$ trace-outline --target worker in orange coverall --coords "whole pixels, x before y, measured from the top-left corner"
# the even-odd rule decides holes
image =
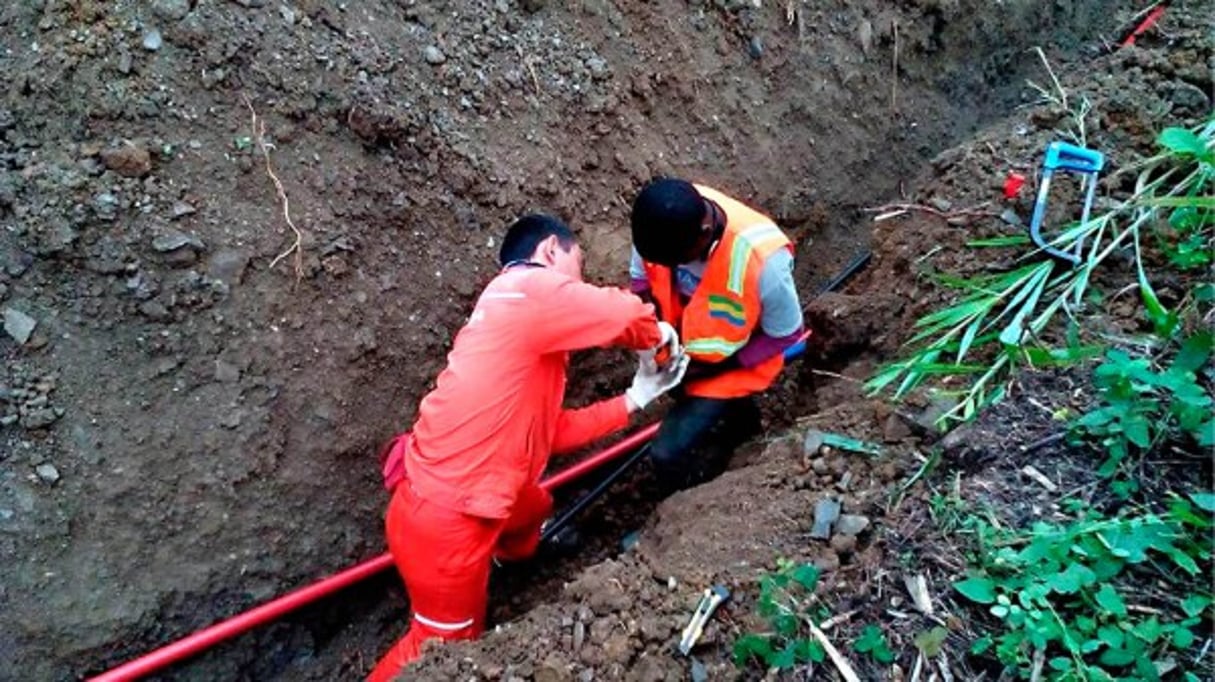
[[[511,225],[500,248],[501,271],[483,291],[467,323],[459,332],[435,388],[422,401],[412,431],[399,439],[393,449],[404,477],[395,487],[386,516],[387,543],[407,588],[413,614],[408,633],[380,660],[368,679],[372,682],[390,680],[419,655],[424,641],[474,639],[484,630],[491,561],[525,559],[537,550],[542,524],[552,511],[552,498],[538,484],[552,453],[569,452],[626,426],[630,415],[679,383],[688,364],[673,327],[656,319],[654,308],[623,289],[598,287],[582,281],[582,252],[568,226],[546,215],[527,215]],[[569,351],[602,346],[622,346],[639,351],[639,369],[626,393],[581,409],[563,409]],[[653,359],[659,350],[670,352],[673,359],[661,367]],[[386,483],[394,464],[390,455],[385,469]]]

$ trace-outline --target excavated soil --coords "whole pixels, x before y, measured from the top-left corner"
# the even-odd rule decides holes
[[[707,182],[769,209],[799,242],[798,283],[810,292],[872,241],[875,263],[844,294],[823,296],[808,311],[817,344],[763,401],[772,434],[794,421],[888,443],[886,458],[807,461],[796,432],[749,445],[719,479],[656,504],[643,470],[585,516],[586,552],[509,568],[496,576],[490,613],[499,631],[429,657],[412,672],[419,678],[666,679],[687,676],[688,662],[670,654],[672,639],[709,581],[727,583],[737,596],[706,632],[699,655],[712,678],[731,677],[728,644],[745,627],[754,579],[780,556],[818,561],[842,610],[871,608],[888,594],[887,488],[915,465],[921,432],[880,402],[863,399],[854,382],[899,344],[912,317],[940,296],[916,276],[920,267],[968,266],[956,245],[967,236],[1008,230],[995,220],[946,220],[918,212],[874,225],[863,209],[888,202],[931,201],[940,213],[993,201],[1008,169],[1030,170],[1060,117],[1023,83],[1047,79],[1030,47],[1042,44],[1069,88],[1088,88],[1098,123],[1090,143],[1143,152],[1156,128],[1210,113],[1212,59],[1209,2],[1179,7],[1135,48],[1100,57],[1101,46],[1138,7],[1111,10],[1102,2],[788,2],[494,2],[171,0],[98,2],[34,0],[0,8],[0,79],[0,302],[13,330],[1,339],[0,540],[1,679],[68,680],[98,671],[383,551],[376,445],[407,425],[479,287],[493,274],[494,240],[513,215],[540,207],[572,221],[588,247],[590,279],[622,283],[628,247],[626,204],[653,173],[678,173]],[[166,671],[162,679],[342,679],[360,676],[403,630],[406,604],[398,580],[385,575]],[[821,491],[843,484],[844,509],[876,520],[852,547],[809,543],[806,514]],[[625,382],[616,353],[579,355],[571,378],[571,403],[610,395]],[[300,236],[298,252],[260,149],[254,115]],[[638,545],[621,553],[620,536],[644,524]]]

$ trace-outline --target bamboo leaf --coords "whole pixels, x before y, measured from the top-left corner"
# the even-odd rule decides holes
[[[967,242],[966,246],[974,248],[984,248],[1003,247],[1024,246],[1030,244],[1030,238],[1024,235],[1010,235],[991,238],[974,240]]]
[[[1203,140],[1193,132],[1187,129],[1178,127],[1170,127],[1163,130],[1157,138],[1159,144],[1175,154],[1190,155],[1208,163],[1212,162],[1212,154],[1207,148]]]

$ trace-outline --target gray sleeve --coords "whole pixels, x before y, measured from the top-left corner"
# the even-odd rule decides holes
[[[643,261],[635,247],[631,251],[629,267],[630,280],[646,280],[647,276],[645,270]]]
[[[760,326],[765,335],[776,338],[787,336],[799,330],[803,325],[803,317],[800,302],[793,275],[794,259],[788,249],[781,249],[770,256],[764,264],[759,279],[761,304],[762,308]]]

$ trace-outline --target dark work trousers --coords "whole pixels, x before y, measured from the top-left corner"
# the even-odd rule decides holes
[[[650,458],[664,493],[669,494],[701,483],[720,474],[725,468],[734,449],[761,430],[761,415],[754,399],[750,397],[727,399],[702,398],[683,395],[676,397],[676,403],[666,415],[651,445]]]

